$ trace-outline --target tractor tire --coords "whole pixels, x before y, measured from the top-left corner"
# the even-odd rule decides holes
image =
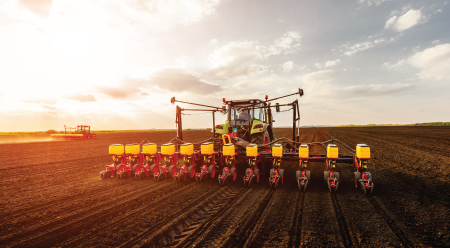
[[[271,142],[270,137],[268,131],[264,131],[260,133],[253,134],[251,138],[251,143],[258,144],[265,144],[265,142],[266,140],[268,144],[269,143]]]

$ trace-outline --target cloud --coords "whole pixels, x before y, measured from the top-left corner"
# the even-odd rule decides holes
[[[301,37],[299,33],[297,32],[290,31],[290,32],[285,33],[282,37],[274,41],[275,44],[268,47],[268,54],[266,54],[266,58],[270,55],[286,54],[290,54],[294,53],[298,50],[301,45],[299,42]]]
[[[70,100],[74,100],[82,102],[95,102],[97,101],[93,95],[91,94],[83,94],[79,92],[75,93],[74,93],[62,96],[62,98],[68,99]]]
[[[131,94],[140,92],[136,85],[128,86],[124,84],[122,84],[122,85],[118,87],[102,86],[97,86],[96,88],[98,92],[109,96],[117,99],[124,98],[130,95]]]
[[[138,94],[143,96],[149,93],[144,90],[149,89],[154,92],[156,85],[159,89],[171,92],[187,92],[196,94],[207,95],[221,91],[222,89],[220,85],[208,83],[196,76],[194,74],[183,69],[172,68],[168,68],[156,72],[144,78],[134,78],[128,77],[124,79],[119,87],[97,86],[98,92],[105,94],[114,98],[124,98],[134,94]]]
[[[216,84],[212,84],[204,81],[198,77],[184,70],[180,69],[167,69],[159,71],[153,74],[147,84],[153,85],[157,85],[159,88],[173,92],[188,92],[196,94],[208,95],[214,93],[221,91],[221,86]]]
[[[384,67],[388,68],[389,69],[396,69],[406,64],[407,60],[403,59],[394,64],[390,64],[389,62],[384,63],[383,66]]]
[[[179,1],[159,1],[137,0],[126,1],[116,0],[115,3],[119,5],[122,12],[127,17],[135,20],[148,21],[153,21],[160,24],[159,26],[170,26],[175,25],[174,20],[184,25],[187,25],[198,22],[208,16],[215,14],[215,8],[220,4],[221,0],[201,0]]]
[[[450,79],[450,43],[435,46],[424,50],[425,51],[418,52],[409,58],[408,62],[412,65],[421,69],[421,71],[418,76],[423,79],[431,79],[435,80],[446,79]]]
[[[379,84],[363,85],[359,85],[347,87],[342,90],[350,94],[358,96],[378,96],[392,94],[401,92],[415,87],[415,85],[411,84],[407,84],[396,83],[392,84]]]
[[[391,1],[389,0],[359,0],[359,2],[358,0],[359,4],[364,4],[368,6],[371,6],[373,4],[377,6],[383,2],[387,1]]]
[[[293,61],[288,61],[282,64],[283,72],[288,72],[292,70],[294,65]]]
[[[325,63],[325,67],[329,67],[337,65],[341,63],[341,60],[340,59],[336,59],[338,60],[328,61]]]
[[[399,17],[395,16],[391,17],[386,23],[385,25],[385,29],[391,28],[397,31],[402,31],[410,28],[414,26],[424,19],[421,13],[421,10],[410,10],[403,15]]]
[[[262,86],[269,85],[275,82],[279,82],[280,84],[283,82],[285,82],[286,81],[279,78],[279,77],[275,75],[274,75],[269,76],[269,77],[257,80],[248,81],[248,80],[237,83],[232,85],[231,88],[232,89],[246,89],[250,87],[251,86]]]
[[[295,53],[300,46],[299,40],[301,36],[296,32],[287,32],[280,38],[274,41],[274,44],[267,46],[255,41],[229,42],[229,44],[225,45],[214,51],[210,57],[211,69],[207,74],[215,79],[223,80],[235,78],[256,76],[267,71],[268,67],[258,63],[260,61],[274,55]]]
[[[33,97],[35,98],[30,98],[23,101],[27,103],[42,104],[56,104],[58,101],[54,98],[45,98]]]
[[[330,81],[337,77],[340,73],[339,71],[331,70],[324,70],[322,71],[314,72],[306,75],[303,77],[303,81],[307,84],[318,83],[325,83]]]
[[[48,109],[52,111],[55,111],[59,109],[56,107],[44,104],[42,104],[41,107]]]
[[[261,58],[260,50],[261,48],[257,42],[245,41],[243,42],[232,42],[216,50],[212,55],[210,61],[213,67],[207,74],[215,79],[223,80],[231,78],[246,77],[257,75],[266,71],[268,67],[255,63],[255,61]]]
[[[363,51],[373,47],[374,45],[372,42],[368,41],[369,42],[364,42],[356,44],[352,46],[346,46],[348,47],[343,46],[347,49],[346,50],[344,53],[345,55],[350,56],[360,51]]]
[[[28,10],[39,16],[44,18],[49,16],[49,11],[53,4],[53,0],[19,0],[19,6]]]

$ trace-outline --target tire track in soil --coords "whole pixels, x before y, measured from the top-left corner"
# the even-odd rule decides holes
[[[404,247],[412,247],[412,243],[409,239],[404,230],[394,218],[392,218],[381,202],[379,200],[377,197],[374,196],[367,199],[369,203],[373,206],[376,211],[385,221],[389,226],[392,231],[400,241]]]
[[[137,206],[141,204],[139,201],[143,196],[148,195],[156,191],[165,187],[167,183],[160,183],[150,191],[144,192],[140,189],[136,190],[140,193],[131,192],[130,196],[125,196],[119,197],[119,202],[115,199],[111,199],[107,202],[93,208],[85,209],[74,214],[70,214],[70,215],[57,221],[51,220],[44,224],[42,224],[38,227],[20,234],[20,235],[11,237],[2,241],[5,243],[12,242],[18,239],[23,239],[22,241],[13,245],[13,246],[31,246],[41,244],[43,246],[47,246],[52,243],[53,243],[61,237],[65,237],[66,233],[78,228],[82,229],[83,226],[89,226],[90,223],[95,222],[102,219],[106,219],[107,216],[126,211],[130,204]],[[153,185],[149,185],[150,189]],[[173,195],[172,191],[169,195]]]
[[[191,245],[191,247],[243,247],[248,239],[251,239],[255,229],[257,230],[263,217],[267,212],[267,206],[273,202],[274,191],[268,190],[267,187],[259,182],[259,184],[254,186],[248,190],[248,194],[237,202],[237,203],[216,221],[216,225],[200,236],[196,242]]]
[[[248,220],[254,223],[254,228],[247,230],[246,228],[244,237],[236,228],[220,227],[217,231],[213,232],[213,235],[209,235],[209,240],[215,240],[212,246],[229,247],[233,246],[242,247],[253,247],[267,245],[270,247],[277,246],[286,246],[289,241],[292,237],[292,233],[295,232],[295,222],[298,218],[297,214],[304,211],[297,208],[301,201],[303,207],[305,201],[299,199],[300,194],[294,174],[298,167],[298,162],[293,162],[285,161],[282,166],[285,170],[284,184],[274,191],[270,189],[268,184],[264,182],[267,177],[262,180],[262,190],[272,192],[273,193],[268,204],[260,205],[265,208],[261,210],[260,215]],[[308,129],[301,137],[301,142],[311,142],[315,140],[317,129]],[[243,225],[241,220],[232,220],[240,225]],[[239,242],[236,241],[236,237],[239,238]],[[269,245],[264,243],[269,241]],[[248,219],[247,216],[244,220]]]
[[[130,240],[120,246],[121,248],[128,247],[181,247],[185,244],[192,241],[196,236],[201,235],[201,231],[205,231],[209,228],[216,217],[227,210],[227,207],[231,206],[244,195],[249,192],[244,188],[239,188],[234,186],[228,187],[221,187],[218,185],[204,195],[205,197],[201,197],[197,200],[185,206],[170,218],[167,218],[154,226],[158,228],[150,228],[141,232]],[[212,191],[217,191],[212,195]],[[227,201],[223,202],[224,197]]]
[[[148,190],[155,186],[155,183],[147,184],[141,183],[145,186],[137,188],[128,180],[135,180],[130,178],[129,179],[119,180],[112,187],[116,187],[114,191],[109,190],[103,191],[103,189],[111,188],[112,185],[106,185],[100,188],[95,188],[87,192],[82,192],[75,196],[66,193],[64,198],[59,198],[46,203],[36,204],[31,207],[27,207],[7,215],[2,215],[0,219],[4,221],[14,219],[15,224],[23,222],[27,223],[34,216],[39,216],[38,218],[44,217],[41,211],[53,211],[50,215],[53,220],[55,215],[63,219],[67,217],[63,216],[66,212],[65,209],[76,204],[77,201],[85,202],[91,198],[95,205],[95,199],[107,198],[108,202],[112,203],[118,198],[113,196],[117,195],[117,191],[125,191],[132,194],[138,191]],[[51,222],[47,220],[45,223],[37,224],[40,226],[44,226]],[[32,225],[27,227],[28,230],[35,228],[36,227]],[[80,211],[73,211],[68,214],[73,215]],[[59,212],[55,212],[55,210],[63,211],[63,215],[59,214]],[[9,236],[14,235],[14,233],[10,231]],[[20,232],[28,231],[21,228]],[[91,209],[96,207],[91,206]]]
[[[297,203],[295,207],[296,211],[294,217],[291,222],[292,222],[292,226],[290,232],[288,246],[286,247],[299,247],[301,243],[302,239],[301,232],[302,226],[302,220],[304,212],[306,193],[307,192],[302,192],[298,191],[297,194]]]
[[[387,244],[382,245],[399,245],[403,246],[410,247],[414,244],[418,245],[418,241],[411,241],[411,237],[407,233],[404,226],[396,220],[389,212],[384,205],[377,196],[367,197],[361,196],[359,201],[364,201],[361,204],[372,207],[372,211],[365,209],[365,213],[369,211],[378,216],[382,220],[384,225],[387,226],[387,230],[382,231],[384,234],[384,236],[390,240]],[[346,143],[354,142],[354,138],[352,139],[350,134],[345,134],[348,139],[339,139]],[[372,225],[379,223],[373,216]],[[348,192],[355,191],[354,185],[351,190],[347,189]],[[348,176],[353,179],[349,174],[353,174],[349,171],[346,171]],[[381,232],[381,227],[378,228]],[[356,190],[359,193],[360,190]],[[373,235],[370,235],[368,238]],[[349,204],[350,206],[353,204]],[[372,238],[375,239],[375,237]]]
[[[7,215],[8,218],[13,218],[21,216],[25,213],[38,212],[44,209],[47,209],[56,206],[62,202],[68,204],[78,199],[86,198],[86,195],[89,195],[90,198],[95,198],[98,196],[105,194],[105,192],[101,192],[111,187],[109,185],[105,185],[101,187],[93,187],[92,191],[86,192],[81,192],[75,195],[72,194],[72,192],[63,192],[60,194],[52,194],[52,197],[57,199],[50,200],[46,202],[42,202],[31,206],[16,210],[17,211],[12,211],[5,209],[2,211],[0,211],[0,220]],[[60,185],[56,185],[54,186],[46,187],[46,190],[53,188],[57,189],[60,188]],[[109,180],[117,180],[117,178],[112,178]],[[113,194],[113,192],[110,193]]]
[[[333,205],[334,215],[336,218],[339,227],[340,235],[342,239],[341,241],[344,247],[359,247],[359,245],[354,237],[354,233],[350,230],[348,221],[347,221],[343,212],[337,196],[336,193],[330,193],[330,195]]]
[[[182,192],[184,196],[195,192],[200,185],[195,185],[198,187],[189,187],[186,189],[184,188],[187,184],[168,195],[162,197],[148,205],[144,205],[130,211],[125,214],[127,215],[120,216],[115,218],[111,221],[103,223],[95,227],[95,229],[106,230],[107,228],[109,233],[117,233],[126,226],[134,225],[134,222],[138,215],[144,215],[151,219],[151,213],[156,213],[161,204],[169,198]],[[90,244],[85,244],[87,239],[90,243],[92,232],[87,232],[83,235],[80,235],[73,239],[68,241],[64,242],[64,245],[70,247],[79,246],[83,246],[87,247]],[[197,196],[198,199],[203,199],[210,195],[217,190],[218,186],[216,186],[206,191],[202,194]],[[177,216],[180,212],[173,213],[173,216]]]
[[[305,191],[301,192],[298,188],[297,195],[296,197],[297,201],[295,208],[295,212],[293,218],[291,222],[291,227],[289,231],[289,236],[288,247],[299,247],[301,243],[302,239],[301,232],[302,226],[302,220],[304,212],[306,193]],[[313,138],[311,139],[307,139],[305,138],[303,142],[308,143],[313,142],[317,142],[320,140],[316,140],[317,135],[317,131],[313,133]]]

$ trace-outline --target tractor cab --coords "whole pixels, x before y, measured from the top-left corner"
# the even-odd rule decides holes
[[[76,133],[80,134],[85,133],[87,134],[90,133],[90,126],[80,125],[78,125],[77,128]]]
[[[215,125],[215,132],[219,135],[226,134],[246,140],[250,142],[261,143],[267,143],[268,141],[273,139],[271,124],[271,114],[268,105],[265,101],[257,99],[246,99],[244,100],[237,100],[223,101],[224,105],[226,105],[226,116],[225,123],[220,125]]]

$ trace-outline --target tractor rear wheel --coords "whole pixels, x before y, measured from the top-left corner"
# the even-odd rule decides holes
[[[270,139],[269,132],[267,131],[262,131],[264,132],[254,134],[252,135],[251,142],[255,144],[267,144],[271,142]]]

